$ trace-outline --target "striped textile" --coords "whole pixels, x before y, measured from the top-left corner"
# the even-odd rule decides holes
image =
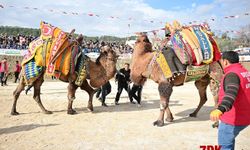
[[[240,78],[236,75],[238,74],[232,73],[228,73],[230,74],[227,74],[224,80],[224,88],[223,86],[225,93],[225,94],[221,103],[218,107],[218,109],[224,113],[224,112],[229,111],[232,107],[235,100],[238,94],[238,91],[240,87]]]

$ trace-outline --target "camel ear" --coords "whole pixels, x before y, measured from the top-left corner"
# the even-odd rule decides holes
[[[145,44],[145,48],[144,51],[147,52],[152,52],[152,46],[150,42]]]

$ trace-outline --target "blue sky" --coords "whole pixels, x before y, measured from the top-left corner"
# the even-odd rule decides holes
[[[168,1],[164,0],[145,0],[145,3],[147,3],[151,6],[158,9],[164,9],[166,10],[171,9],[169,10],[174,10],[182,8],[182,9],[185,8],[193,7],[191,6],[193,5],[209,4],[214,1],[210,0],[166,0]]]
[[[40,1],[28,0],[0,0],[0,5],[4,5],[4,8],[0,8],[0,25],[19,26],[25,27],[38,28],[41,19],[61,28],[66,31],[70,31],[74,27],[77,33],[81,33],[85,35],[94,36],[106,35],[123,36],[131,35],[135,32],[146,31],[157,29],[164,27],[165,22],[172,22],[173,20],[177,20],[184,24],[186,24],[191,21],[197,21],[199,24],[207,20],[213,30],[216,31],[239,30],[240,27],[245,25],[250,24],[250,16],[244,16],[244,13],[250,12],[250,0],[118,0],[60,0],[44,0]],[[231,15],[238,15],[238,18],[224,19],[224,16],[229,16]],[[90,13],[99,15],[99,17],[91,17],[86,14]],[[25,7],[34,8],[38,8],[38,10],[30,9],[25,9]],[[74,12],[80,13],[78,15],[67,14]],[[112,16],[119,17],[115,19],[109,18]],[[211,17],[215,19],[215,21],[210,21]],[[129,23],[131,27],[127,27]],[[63,12],[68,13],[63,15]]]

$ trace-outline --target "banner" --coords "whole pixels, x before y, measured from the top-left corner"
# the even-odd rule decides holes
[[[27,50],[23,50],[11,49],[0,49],[0,55],[7,55],[20,56],[24,56],[25,53],[27,53]]]

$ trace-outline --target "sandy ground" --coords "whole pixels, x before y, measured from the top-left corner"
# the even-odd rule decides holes
[[[67,84],[62,82],[55,82],[47,81],[42,87],[42,101],[47,109],[54,112],[50,115],[43,114],[37,104],[32,98],[32,91],[27,95],[22,93],[17,105],[17,109],[21,114],[18,116],[11,116],[10,112],[12,104],[12,92],[15,88],[17,84],[9,82],[9,86],[4,87],[0,87],[0,101],[1,105],[0,114],[0,149],[19,150],[36,150],[51,149],[55,150],[100,149],[153,149],[184,150],[189,149],[191,150],[200,149],[200,145],[217,145],[217,130],[211,127],[212,122],[209,119],[209,113],[213,108],[213,98],[208,90],[208,101],[199,113],[197,118],[193,118],[187,117],[194,109],[197,105],[199,100],[198,93],[192,82],[188,83],[181,87],[175,87],[171,99],[170,106],[176,120],[172,123],[165,123],[165,127],[156,127],[151,124],[157,119],[159,111],[159,98],[157,90],[157,85],[151,81],[147,82],[143,90],[143,96],[142,107],[138,108],[137,105],[130,104],[125,91],[123,92],[119,106],[114,106],[114,98],[117,90],[117,86],[112,80],[112,93],[108,96],[107,101],[108,107],[101,107],[99,101],[94,98],[94,112],[88,112],[86,108],[88,99],[87,93],[80,90],[77,91],[76,99],[74,102],[74,107],[79,114],[73,115],[67,115],[67,101],[66,90]],[[236,150],[245,150],[250,149],[250,145],[249,141],[250,135],[250,127],[248,127],[237,137]]]

